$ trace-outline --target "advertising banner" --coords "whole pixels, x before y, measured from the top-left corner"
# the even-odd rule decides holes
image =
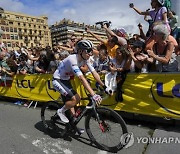
[[[150,74],[152,73],[144,74],[131,74],[129,73],[123,85],[123,102],[115,102],[115,93],[112,97],[107,97],[103,100],[102,105],[109,107],[115,110],[147,115],[162,117],[176,118],[180,118],[180,74],[176,73],[172,74]],[[51,80],[52,80],[52,74],[42,74],[40,75],[34,74],[32,75],[17,75],[13,77],[0,76],[0,95],[10,97],[23,99],[37,101],[46,102],[48,101],[59,100],[60,95],[58,92],[54,91]],[[81,84],[79,80],[76,77],[72,82],[74,88],[75,88],[82,98],[87,97],[84,87]],[[96,83],[92,76],[93,75],[88,75],[87,78],[92,87],[95,88]],[[80,105],[86,105],[87,101],[82,101]]]

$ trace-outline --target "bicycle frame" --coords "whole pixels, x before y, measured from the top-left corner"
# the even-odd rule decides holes
[[[86,106],[77,118],[71,121],[70,119],[70,125],[73,127],[75,127],[86,113],[90,110],[92,111],[90,112],[94,112],[99,124],[100,124],[100,119],[98,114],[96,110],[96,104],[91,98],[87,97],[88,98],[83,98],[80,100],[89,100],[89,102],[87,106]]]

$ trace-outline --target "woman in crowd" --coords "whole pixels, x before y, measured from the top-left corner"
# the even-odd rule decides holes
[[[130,68],[131,60],[130,56],[128,55],[123,47],[120,47],[116,49],[116,57],[113,59],[112,60],[109,65],[109,68],[112,74],[117,74],[116,77],[117,86],[115,99],[117,102],[121,102],[123,101],[122,92],[123,94],[122,90],[122,86],[126,78],[127,73],[128,73]]]
[[[167,12],[167,8],[163,6],[165,2],[165,0],[151,0],[151,6],[153,10],[149,10],[143,11],[145,12],[138,10],[140,9],[135,8],[133,3],[130,4],[130,7],[134,9],[138,14],[147,16],[147,15],[151,16],[152,22],[151,24],[155,22],[160,21],[164,23],[164,25],[165,23],[167,27],[170,31],[170,27],[168,23]],[[153,28],[152,26],[151,28]]]
[[[173,43],[169,39],[168,41],[169,31],[167,28],[164,24],[162,24],[154,26],[153,30],[154,32],[154,38],[156,43],[153,45],[153,49],[151,50],[147,50],[148,54],[152,59],[153,57],[153,61],[156,67],[156,71],[163,72],[173,72],[178,71],[178,64],[176,60],[175,47]]]

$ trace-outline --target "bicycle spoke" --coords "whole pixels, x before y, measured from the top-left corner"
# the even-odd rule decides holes
[[[93,114],[88,116],[86,122],[86,127],[88,135],[93,140],[96,145],[108,151],[117,151],[122,148],[121,141],[121,136],[125,133],[127,133],[127,129],[125,123],[117,113],[109,109],[102,107],[100,108],[98,108],[97,111],[99,115],[100,119],[100,123],[98,123],[98,122],[95,117],[97,117]],[[115,149],[117,150],[114,150]]]

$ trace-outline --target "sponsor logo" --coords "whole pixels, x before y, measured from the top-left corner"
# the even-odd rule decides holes
[[[180,113],[178,111],[177,106],[179,101],[180,95],[180,83],[176,83],[174,80],[166,81],[162,82],[162,78],[160,81],[156,80],[152,83],[150,91],[153,99],[159,106],[168,112],[172,114],[178,115],[179,117]],[[174,105],[171,104],[173,103]]]

